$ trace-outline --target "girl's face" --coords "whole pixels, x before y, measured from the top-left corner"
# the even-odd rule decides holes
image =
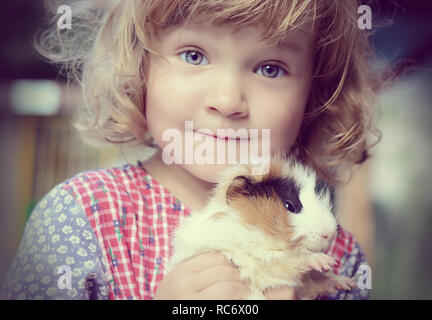
[[[193,148],[186,148],[187,140],[185,121],[192,121],[193,130],[210,129],[213,134],[217,134],[217,129],[246,129],[248,139],[252,139],[251,129],[258,129],[258,152],[264,151],[262,129],[270,129],[269,151],[273,154],[276,149],[289,150],[297,137],[308,98],[312,80],[312,69],[311,28],[306,28],[286,36],[284,47],[268,46],[258,38],[262,30],[258,27],[246,27],[234,35],[229,28],[220,28],[212,26],[210,22],[199,23],[176,26],[163,31],[155,48],[166,60],[152,54],[148,71],[148,83],[146,99],[146,117],[149,130],[160,147],[173,146],[173,140],[163,141],[163,136],[174,129],[181,134],[181,141],[176,146],[180,150],[182,157],[181,166],[197,178],[210,182],[216,182],[219,172],[229,165],[227,155],[224,164],[203,164],[197,163],[195,156],[207,147],[212,148],[215,160],[217,156],[217,142],[224,144],[225,155],[229,154],[229,145],[234,142],[236,146],[236,158],[239,163],[239,152],[241,140],[231,141],[195,134],[203,140],[193,141]],[[193,153],[188,156],[193,159],[192,164],[186,164],[186,152]]]

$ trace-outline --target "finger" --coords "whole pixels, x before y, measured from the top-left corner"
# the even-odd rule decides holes
[[[194,299],[201,300],[241,300],[249,293],[249,289],[243,284],[239,282],[235,281],[221,281],[223,282],[218,282],[197,293]]]
[[[208,252],[194,257],[182,263],[179,267],[187,269],[193,272],[199,272],[204,270],[212,266],[221,265],[233,265],[222,253],[218,252]]]
[[[196,291],[201,291],[209,287],[218,282],[229,281],[233,281],[240,282],[240,272],[237,268],[227,265],[217,265],[209,267],[202,271],[198,272],[194,278],[194,284],[192,284],[192,288]]]
[[[269,289],[265,290],[264,293],[265,297],[269,300],[293,300],[297,299],[295,292],[295,289],[291,287],[286,286],[284,287]]]

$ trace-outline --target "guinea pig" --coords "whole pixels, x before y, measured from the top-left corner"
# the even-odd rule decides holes
[[[174,234],[173,253],[166,267],[166,272],[170,272],[175,266],[192,257],[207,252],[221,252],[239,268],[241,279],[248,283],[250,292],[244,299],[266,299],[263,292],[267,289],[288,286],[294,287],[298,299],[310,299],[331,293],[337,289],[350,290],[356,286],[355,282],[347,277],[336,275],[330,271],[336,260],[324,253],[331,243],[337,231],[337,223],[333,215],[329,192],[323,188],[312,169],[301,164],[293,158],[279,152],[271,158],[268,173],[254,176],[251,165],[236,164],[224,171],[205,207],[201,212],[194,211],[180,223]]]

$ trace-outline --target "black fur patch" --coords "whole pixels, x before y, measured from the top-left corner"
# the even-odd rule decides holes
[[[242,176],[237,176],[234,180],[227,193],[227,199],[230,200],[239,195],[250,197],[265,197],[270,198],[274,192],[277,194],[281,201],[281,203],[288,200],[294,205],[294,213],[299,213],[302,209],[302,203],[300,202],[299,195],[300,190],[293,179],[270,179],[259,182],[250,177]]]
[[[316,181],[315,190],[315,194],[318,196],[322,191],[327,192],[328,186],[328,184],[324,181],[320,179],[317,179]]]
[[[299,194],[300,190],[296,184],[293,179],[276,179],[273,188],[278,195],[282,202],[288,200],[294,205],[294,213],[299,213],[302,209],[302,204],[299,198]]]

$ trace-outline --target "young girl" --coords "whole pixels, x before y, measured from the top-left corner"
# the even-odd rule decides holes
[[[316,170],[320,178],[332,185],[342,182],[344,173],[368,158],[366,136],[371,130],[371,107],[375,80],[368,62],[371,56],[366,31],[357,27],[357,1],[309,0],[299,1],[237,0],[117,0],[109,7],[96,7],[96,2],[78,2],[79,7],[72,7],[72,30],[53,30],[42,35],[39,51],[56,62],[65,63],[82,85],[84,97],[76,123],[82,137],[91,142],[124,143],[134,141],[143,146],[156,146],[156,153],[147,161],[116,167],[83,172],[54,187],[38,204],[28,221],[23,238],[3,288],[3,297],[7,299],[240,299],[247,294],[247,285],[240,280],[239,271],[220,254],[203,254],[181,264],[169,274],[164,273],[164,263],[170,258],[172,234],[179,222],[192,211],[203,209],[220,172],[229,164],[186,162],[187,152],[194,152],[201,146],[196,140],[189,151],[185,145],[187,133],[227,142],[231,139],[240,144],[240,139],[217,136],[217,129],[269,129],[271,134],[269,149],[272,154],[278,148],[294,154],[298,159]],[[339,260],[333,272],[355,277],[361,265],[366,263],[364,254],[353,236],[340,227],[327,253]],[[170,141],[165,134],[171,128],[181,136],[179,161],[168,163],[163,153]],[[361,299],[369,297],[369,290],[360,288],[352,291],[336,291],[326,299]],[[296,297],[294,288],[276,288],[265,292],[268,299],[292,299]],[[193,121],[193,130],[186,130],[186,121]],[[265,142],[261,136],[257,144],[262,147]]]

